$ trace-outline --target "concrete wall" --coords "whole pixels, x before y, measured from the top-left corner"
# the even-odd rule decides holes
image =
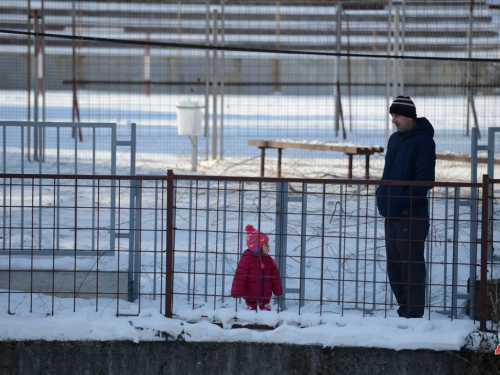
[[[194,374],[215,375],[256,374],[260,375],[277,374],[368,374],[372,375],[393,374],[403,375],[442,374],[464,374],[467,370],[464,353],[426,350],[408,350],[400,351],[372,348],[349,348],[343,347],[327,348],[311,345],[288,345],[249,343],[233,343],[166,341],[133,343],[129,341],[115,341],[111,342],[89,341],[70,342],[66,341],[32,341],[22,342],[0,341],[0,371],[3,375],[26,374],[93,374],[119,375],[156,374]]]
[[[128,299],[128,286],[129,284],[127,272],[102,271],[76,271],[72,270],[60,271],[48,271],[36,270],[32,271],[12,270],[0,270],[0,289],[13,290],[17,292],[38,293],[53,295],[60,298],[82,298],[93,299],[97,297],[97,293],[100,297]]]

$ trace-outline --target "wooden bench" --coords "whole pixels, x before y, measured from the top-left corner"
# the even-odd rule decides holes
[[[444,153],[437,153],[436,156],[438,160],[457,161],[470,163],[471,161],[471,156],[469,155],[446,154]],[[488,163],[488,158],[486,157],[478,157],[476,162],[486,164]],[[494,165],[500,165],[500,159],[494,159]]]
[[[287,148],[292,149],[298,149],[320,151],[337,151],[344,152],[349,157],[348,178],[352,180],[353,158],[354,155],[365,155],[365,179],[369,179],[369,157],[375,153],[379,153],[384,151],[384,147],[374,146],[339,145],[325,144],[318,144],[299,142],[271,141],[263,140],[249,140],[248,145],[255,146],[261,149],[261,169],[260,174],[262,178],[264,176],[265,156],[265,149],[278,149],[277,176],[281,177],[282,150]]]

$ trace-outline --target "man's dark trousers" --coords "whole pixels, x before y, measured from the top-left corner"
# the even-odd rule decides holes
[[[415,215],[411,218],[393,219],[385,219],[387,263],[387,270],[390,283],[393,292],[400,307],[398,311],[399,316],[417,318],[422,317],[424,313],[425,295],[425,284],[426,270],[424,252],[425,240],[429,230],[429,218],[428,213]]]

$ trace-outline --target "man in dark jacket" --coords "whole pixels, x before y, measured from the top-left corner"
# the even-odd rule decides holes
[[[391,287],[399,306],[398,313],[400,317],[420,318],[424,315],[426,269],[424,255],[424,245],[429,229],[429,215],[427,193],[431,187],[424,186],[390,185],[381,184],[377,190],[377,204],[380,214],[385,217],[386,248],[387,256],[387,271]],[[389,137],[382,180],[411,181],[435,181],[435,155],[434,128],[426,118],[417,118],[415,105],[409,96],[398,96],[389,109],[393,123],[398,130]]]

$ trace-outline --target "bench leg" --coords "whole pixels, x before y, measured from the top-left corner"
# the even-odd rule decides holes
[[[353,155],[351,154],[348,155],[349,160],[348,169],[348,179],[352,179],[353,162]]]
[[[278,148],[278,152],[277,167],[277,177],[281,177],[281,171],[282,153],[282,149],[280,148]]]
[[[261,148],[261,158],[260,175],[262,177],[264,177],[265,157],[265,148]]]
[[[370,156],[371,155],[367,154],[365,156],[365,179],[369,180],[369,164]]]

